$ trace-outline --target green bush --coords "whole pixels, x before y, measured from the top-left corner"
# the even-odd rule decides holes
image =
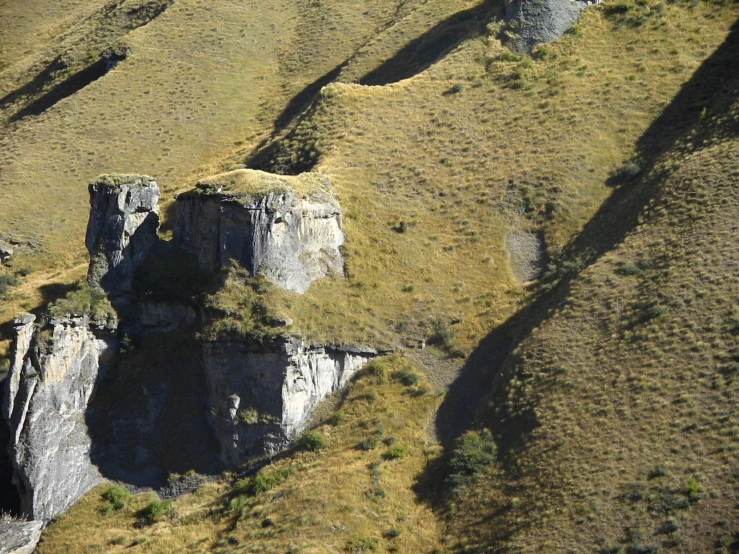
[[[111,485],[106,491],[102,493],[101,497],[107,502],[116,510],[120,510],[124,508],[127,501],[131,496],[130,492],[124,485]]]
[[[345,551],[351,554],[358,554],[376,551],[378,546],[376,539],[365,537],[360,538],[349,541],[345,547]]]
[[[264,468],[260,470],[252,480],[250,489],[253,496],[270,490],[286,481],[290,472],[289,468],[284,467],[282,468]]]
[[[377,448],[377,439],[373,437],[369,437],[362,440],[357,444],[357,449],[367,451]]]
[[[331,425],[336,426],[340,425],[346,422],[346,413],[341,410],[334,412],[330,417],[328,421]]]
[[[468,431],[458,439],[449,462],[449,468],[450,472],[446,480],[454,492],[458,492],[465,486],[472,482],[477,474],[496,462],[497,451],[496,446],[489,431],[485,429],[481,432],[473,431]]]
[[[299,442],[299,446],[303,449],[316,452],[325,449],[328,445],[325,437],[320,433],[316,431],[307,431],[302,436]]]
[[[370,376],[377,377],[382,381],[384,381],[387,379],[389,372],[387,360],[380,358],[376,358],[367,363],[364,369],[365,374]]]
[[[149,504],[138,513],[140,523],[144,525],[150,525],[162,521],[172,514],[173,510],[172,502],[168,500],[155,500]]]
[[[418,384],[419,380],[419,376],[414,372],[407,369],[402,369],[392,373],[392,378],[397,381],[406,386],[414,386]]]
[[[386,460],[392,460],[401,459],[407,456],[408,452],[407,448],[401,445],[397,445],[391,447],[386,451],[382,454],[382,458]]]
[[[10,289],[18,284],[18,280],[15,276],[7,274],[0,274],[0,297],[4,296]]]

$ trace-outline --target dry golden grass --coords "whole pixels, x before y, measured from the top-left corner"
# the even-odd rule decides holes
[[[611,172],[633,156],[637,139],[711,51],[723,41],[737,10],[701,4],[693,10],[681,5],[668,5],[640,28],[618,28],[619,20],[606,16],[607,5],[585,11],[576,34],[549,46],[543,59],[500,59],[501,45],[485,35],[468,40],[428,70],[412,78],[382,87],[337,83],[325,88],[317,105],[285,135],[274,161],[277,169],[289,169],[290,160],[316,158],[315,168],[331,177],[344,212],[348,279],[315,283],[303,297],[275,292],[268,302],[279,306],[295,320],[295,330],[318,339],[393,344],[405,333],[429,335],[438,321],[459,320],[452,348],[468,349],[516,309],[525,293],[510,270],[504,236],[513,229],[541,231],[550,254],[555,256],[593,215],[612,190],[605,184]],[[464,86],[459,93],[449,93],[457,82]]]
[[[451,514],[450,548],[471,552],[542,549],[553,552],[594,549],[604,552],[636,552],[648,548],[687,552],[728,552],[735,547],[738,450],[736,399],[739,367],[739,285],[736,235],[739,218],[739,141],[736,134],[739,110],[736,73],[726,72],[723,82],[714,76],[736,61],[736,30],[732,42],[724,46],[724,58],[697,78],[714,78],[713,89],[700,96],[701,85],[693,83],[694,98],[701,97],[708,109],[691,121],[663,121],[659,129],[660,148],[671,139],[670,128],[690,130],[654,163],[649,172],[622,195],[622,200],[594,222],[602,232],[628,234],[581,271],[548,303],[533,307],[519,318],[525,336],[502,365],[474,369],[492,380],[491,394],[480,403],[480,421],[496,434],[505,471],[491,475],[457,502]],[[497,514],[494,525],[483,524],[489,514]],[[553,314],[536,326],[545,308]]]
[[[175,516],[167,521],[139,529],[135,529],[136,513],[155,497],[150,493],[137,495],[125,509],[110,515],[100,514],[101,494],[108,487],[104,484],[92,491],[44,534],[38,553],[118,552],[128,550],[136,536],[146,537],[146,541],[135,547],[137,551],[156,553],[195,552],[343,552],[353,542],[365,540],[384,550],[395,548],[400,552],[428,552],[438,544],[439,525],[431,509],[418,501],[412,489],[416,477],[441,450],[428,435],[428,426],[439,399],[423,380],[413,387],[407,387],[388,377],[367,375],[354,382],[340,408],[340,417],[316,428],[328,440],[328,448],[319,452],[298,452],[276,459],[267,469],[289,468],[289,475],[284,483],[271,490],[229,505],[231,481],[220,481],[206,484],[195,493],[183,496],[175,502]],[[414,366],[402,358],[391,358],[382,364],[391,373],[399,368]],[[400,459],[384,459],[383,455],[394,448],[405,453]],[[371,438],[373,449],[363,450],[357,444]],[[126,537],[119,546],[111,543],[116,537]],[[266,518],[272,519],[274,525],[263,527]]]

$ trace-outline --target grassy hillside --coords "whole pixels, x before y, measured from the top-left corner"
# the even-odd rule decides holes
[[[502,2],[470,0],[177,0],[149,23],[132,28],[107,12],[112,2],[35,2],[37,11],[0,6],[0,62],[0,94],[22,89],[61,52],[71,52],[72,64],[30,95],[17,95],[0,113],[0,237],[17,236],[22,242],[12,266],[1,269],[0,348],[7,345],[9,317],[64,295],[87,268],[82,239],[88,211],[86,182],[103,171],[153,174],[163,189],[164,234],[173,194],[236,164],[287,175],[314,170],[329,176],[345,215],[347,278],[316,282],[304,296],[231,279],[207,301],[232,317],[221,328],[253,330],[252,303],[293,319],[291,331],[311,339],[394,347],[407,357],[386,359],[351,386],[338,411],[316,429],[327,445],[314,451],[299,448],[276,458],[255,478],[257,466],[218,478],[168,505],[154,504],[153,492],[124,499],[119,509],[102,497],[110,485],[95,490],[46,531],[39,552],[393,552],[698,552],[737,549],[737,420],[739,256],[736,242],[739,192],[738,7],[735,2],[608,1],[588,9],[568,35],[523,57],[500,45]],[[113,70],[38,114],[12,118],[74,73],[86,70],[108,46],[125,49],[126,56]]]
[[[570,247],[574,270],[507,324],[508,338],[473,356],[465,371],[490,392],[478,401],[477,421],[493,431],[499,458],[477,485],[462,494],[449,514],[459,550],[476,552],[528,551],[542,546],[551,551],[656,552],[660,549],[678,552],[734,551],[737,547],[737,458],[739,451],[736,404],[739,349],[737,223],[739,219],[739,115],[737,61],[739,34],[737,27],[638,142],[649,164],[641,177],[621,185]],[[461,391],[443,406],[439,417],[472,398]],[[500,329],[486,341],[502,338]]]

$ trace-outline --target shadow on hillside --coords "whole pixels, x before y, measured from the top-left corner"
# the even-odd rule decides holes
[[[413,40],[406,45],[390,59],[360,78],[359,84],[378,86],[388,84],[409,78],[425,70],[462,42],[478,33],[482,27],[497,12],[502,17],[503,3],[498,0],[485,0],[481,5],[456,13]],[[247,157],[245,163],[249,168],[284,174],[294,175],[311,170],[318,160],[314,159],[301,162],[289,162],[290,154],[285,152],[281,143],[275,140],[281,132],[287,129],[299,116],[304,119],[310,118],[310,109],[315,105],[314,101],[322,88],[336,80],[347,65],[361,48],[331,70],[308,85],[291,99],[275,121],[270,137],[257,145]]]
[[[514,363],[513,350],[537,327],[558,310],[569,294],[572,282],[581,270],[618,245],[635,226],[642,208],[659,195],[662,175],[638,178],[617,189],[566,248],[564,259],[573,262],[571,271],[559,273],[560,281],[552,289],[537,296],[532,303],[521,310],[483,339],[467,360],[457,380],[452,384],[436,416],[438,435],[446,451],[450,451],[456,438],[478,420],[486,400],[495,396],[505,385],[504,369],[507,363]],[[698,147],[707,136],[739,136],[739,124],[734,120],[712,125],[712,119],[702,120],[699,113],[705,108],[708,114],[719,116],[727,110],[736,99],[739,76],[735,69],[739,63],[739,23],[736,23],[723,44],[705,61],[679,93],[637,142],[639,154],[647,168],[655,162],[656,158],[674,146],[677,139],[686,140]],[[531,407],[523,413],[510,417],[506,424],[496,429],[501,458],[505,462],[507,452],[524,441],[528,433],[538,425]],[[430,501],[441,500],[439,483],[443,481],[445,470],[443,461],[431,467],[420,477],[417,489],[419,495]]]
[[[436,25],[428,31],[411,41],[391,58],[383,63],[378,67],[360,78],[359,83],[363,85],[380,86],[400,81],[412,77],[425,70],[459,44],[479,32],[484,24],[488,22],[497,13],[502,18],[504,6],[502,1],[496,0],[487,0],[477,6],[457,13]]]

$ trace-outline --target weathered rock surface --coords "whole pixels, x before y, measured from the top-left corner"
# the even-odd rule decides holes
[[[22,314],[14,320],[15,340],[3,404],[3,414],[9,424],[11,433],[10,446],[15,484],[20,496],[22,513],[34,519],[48,521],[56,514],[63,511],[101,480],[98,470],[89,460],[90,440],[85,422],[85,410],[108,355],[114,350],[115,340],[111,338],[97,338],[90,329],[86,318],[52,320],[44,325],[36,325],[34,315]]]
[[[578,18],[581,10],[588,6],[588,2],[575,0],[506,0],[506,11],[505,20],[507,24],[509,37],[506,43],[511,49],[520,53],[530,52],[536,44],[551,42],[559,38],[572,27]]]
[[[91,182],[89,188],[91,209],[86,236],[86,245],[91,257],[88,280],[92,286],[99,286],[110,295],[116,296],[131,293],[134,274],[158,239],[157,232],[159,226],[158,203],[160,192],[156,182],[150,177],[138,175],[103,175]]]
[[[38,544],[44,524],[44,522],[36,520],[32,521],[28,521],[12,519],[0,519],[0,554],[32,554]]]
[[[178,196],[174,240],[177,246],[196,255],[201,269],[213,273],[228,265],[234,259],[253,274],[261,273],[281,287],[299,293],[304,293],[315,280],[328,276],[343,275],[343,259],[339,249],[344,241],[340,207],[331,194],[328,179],[317,174],[305,174],[296,177],[278,176],[254,170],[240,169],[202,181],[196,190]]]
[[[222,446],[224,461],[229,464],[240,464],[249,456],[274,452],[282,448],[303,431],[313,410],[325,396],[345,385],[367,361],[378,353],[372,349],[312,346],[299,340],[285,338],[267,348],[259,348],[241,341],[212,343],[205,346],[204,364],[213,423]]]
[[[0,239],[0,263],[8,261],[12,257],[14,250],[12,246],[8,243]]]

